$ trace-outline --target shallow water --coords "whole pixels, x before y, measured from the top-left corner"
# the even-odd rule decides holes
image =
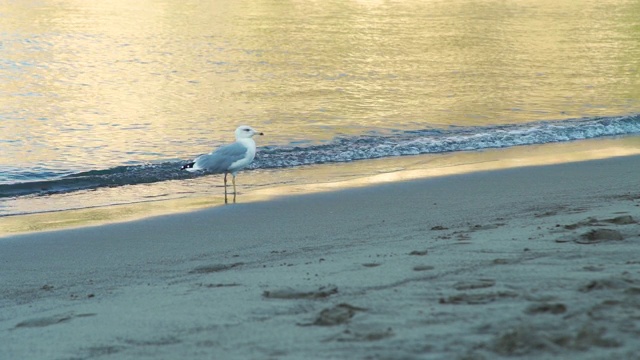
[[[640,131],[640,100],[640,5],[634,1],[469,1],[261,1],[111,1],[105,3],[45,0],[38,2],[3,2],[0,6],[0,182],[0,215],[48,210],[35,205],[15,206],[52,193],[159,182],[166,193],[180,193],[194,179],[175,170],[184,161],[232,139],[233,128],[248,123],[267,134],[258,140],[259,152],[254,168],[285,172],[296,166],[420,154],[434,154],[577,140],[606,136],[636,136]],[[113,189],[100,196],[112,203],[141,201],[136,195]],[[83,202],[56,200],[56,208],[82,207]]]

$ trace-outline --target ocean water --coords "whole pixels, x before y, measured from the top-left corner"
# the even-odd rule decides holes
[[[425,1],[337,0],[321,1],[128,1],[88,2],[43,0],[34,2],[4,1],[0,5],[0,216],[147,201],[222,192],[219,178],[180,171],[180,164],[233,140],[233,129],[247,123],[266,134],[257,139],[258,156],[248,173],[267,182],[238,180],[243,188],[312,182],[318,179],[286,176],[295,169],[340,163],[343,176],[395,171],[393,163],[362,172],[366,162],[410,156],[447,156],[552,143],[585,142],[602,139],[638,144],[640,128],[640,2],[615,0]]]

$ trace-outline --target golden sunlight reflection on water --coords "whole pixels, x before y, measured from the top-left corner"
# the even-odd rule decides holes
[[[18,2],[1,3],[3,52],[10,75],[3,75],[0,128],[5,137],[0,154],[0,166],[21,158],[27,166],[46,166],[73,171],[171,159],[185,159],[229,140],[235,126],[246,122],[268,133],[262,145],[281,145],[332,140],[335,136],[436,127],[499,124],[589,116],[619,115],[639,110],[640,91],[637,62],[640,55],[640,8],[635,1],[533,1],[480,2],[466,0],[381,2],[359,1],[179,1],[43,1],[40,5]]]

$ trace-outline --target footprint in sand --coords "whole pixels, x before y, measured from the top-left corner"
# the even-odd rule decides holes
[[[635,224],[638,222],[630,215],[622,215],[613,218],[601,220],[591,217],[573,224],[564,225],[563,228],[569,230],[574,230],[581,227],[590,226],[606,226],[606,224],[624,225]]]
[[[525,311],[525,313],[533,315],[534,314],[540,314],[544,313],[549,314],[560,314],[564,313],[568,310],[565,304],[559,303],[542,303],[540,304],[534,304],[528,307]]]
[[[416,256],[424,256],[428,254],[428,250],[424,249],[426,250],[415,250],[410,252],[409,255]]]
[[[581,286],[578,290],[581,292],[590,292],[596,290],[601,290],[605,289],[612,290],[627,290],[631,288],[635,288],[640,289],[640,281],[625,275],[621,275],[619,276],[614,276],[592,280]]]
[[[459,281],[452,286],[457,290],[461,291],[462,290],[470,290],[475,289],[486,288],[494,286],[496,282],[492,279],[477,279],[473,280]]]
[[[345,303],[342,303],[337,305],[330,308],[323,309],[313,323],[307,324],[301,324],[304,326],[310,325],[321,326],[334,326],[348,323],[355,315],[358,312],[362,312],[367,311],[367,309],[358,307]]]
[[[97,314],[91,313],[82,314],[66,313],[46,317],[30,319],[19,323],[14,328],[27,328],[44,327],[70,321],[75,318],[84,317],[94,316]]]
[[[593,244],[612,241],[619,241],[624,240],[624,236],[620,231],[609,228],[605,228],[605,226],[616,225],[623,225],[636,224],[637,222],[631,215],[623,215],[612,218],[601,220],[593,217],[571,224],[562,226],[558,225],[556,226],[568,230],[575,230],[582,227],[593,227],[594,229],[580,235],[577,239],[573,239],[573,242],[580,244]],[[562,237],[564,238],[557,239],[556,242],[563,243],[570,242],[572,238]]]
[[[611,219],[607,219],[603,221],[606,222],[618,225],[624,225],[633,224],[637,223],[633,217],[629,215],[622,215],[624,216],[619,216]]]
[[[330,341],[347,342],[373,341],[377,341],[394,336],[393,329],[387,326],[375,324],[360,324],[357,326],[351,326],[339,334],[330,337],[324,340],[326,342]]]
[[[285,288],[273,290],[268,290],[263,292],[263,297],[267,298],[280,299],[315,299],[326,298],[339,292],[336,286],[328,285],[330,286],[324,286],[317,289],[301,289]]]
[[[607,348],[617,347],[621,345],[621,341],[606,336],[606,328],[602,327],[594,327],[593,324],[587,323],[582,328],[574,329],[566,329],[550,328],[548,324],[541,325],[524,323],[516,327],[511,328],[497,335],[487,348],[496,353],[503,356],[524,356],[528,355],[538,358],[544,353],[551,354],[556,354],[564,350],[572,350],[585,351],[594,347]]]
[[[200,274],[218,272],[225,271],[245,264],[241,262],[237,262],[239,263],[227,264],[218,264],[201,266],[197,267],[190,271],[188,272],[191,274]]]
[[[499,292],[473,294],[465,293],[457,295],[450,296],[446,298],[441,298],[439,301],[440,304],[451,304],[456,305],[461,304],[476,305],[489,303],[495,301],[499,299],[510,298],[516,298],[520,295],[514,292],[508,291],[501,291]]]
[[[593,229],[588,232],[581,235],[580,237],[574,241],[579,244],[591,244],[604,242],[609,241],[619,241],[624,240],[624,236],[619,231],[611,229],[604,228],[602,229]]]
[[[429,265],[417,265],[413,267],[414,272],[415,271],[425,271],[432,270],[436,267]]]
[[[377,267],[381,265],[380,263],[363,263],[362,266],[371,268],[372,267]]]

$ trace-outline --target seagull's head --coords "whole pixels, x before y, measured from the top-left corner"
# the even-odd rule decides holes
[[[255,135],[265,135],[261,132],[259,132],[249,126],[244,125],[239,127],[238,127],[235,132],[236,139],[249,138],[253,137]]]

